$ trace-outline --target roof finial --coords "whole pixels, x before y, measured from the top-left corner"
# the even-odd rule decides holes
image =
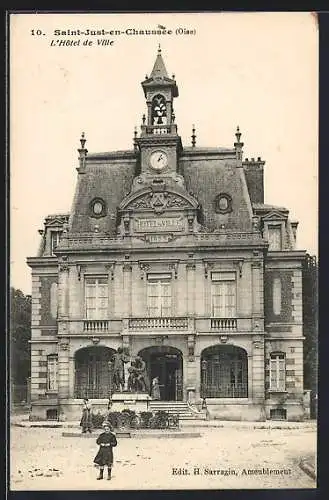
[[[239,126],[237,126],[236,134],[235,135],[238,143],[240,143],[241,134],[240,131]]]
[[[236,142],[234,143],[234,147],[236,151],[236,157],[240,166],[242,166],[242,147],[244,146],[244,142],[240,142],[241,136],[241,134],[239,126],[237,126],[237,129],[235,134],[236,138]]]
[[[134,130],[134,136],[133,140],[134,150],[137,150],[137,128],[135,125]]]
[[[196,133],[195,126],[193,123],[192,128],[192,137],[191,135],[192,141],[192,147],[195,147],[196,143],[196,136],[195,131]]]
[[[159,42],[158,49],[158,54],[161,54],[161,46]]]
[[[85,135],[85,134],[83,131],[81,134],[80,143],[81,143],[81,147],[83,150],[86,142]]]
[[[85,138],[85,134],[83,131],[81,134],[80,142],[81,146],[82,147],[78,148],[79,158],[79,169],[81,169],[83,170],[85,166],[85,162],[88,151],[85,147],[86,140]]]

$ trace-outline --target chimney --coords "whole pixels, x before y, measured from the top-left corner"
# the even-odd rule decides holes
[[[264,169],[265,161],[262,160],[260,156],[257,159],[253,158],[249,161],[247,157],[243,162],[243,166],[245,174],[250,197],[252,203],[264,203]]]

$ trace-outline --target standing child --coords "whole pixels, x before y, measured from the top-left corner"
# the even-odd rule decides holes
[[[116,436],[110,423],[105,421],[103,425],[105,431],[99,435],[96,442],[100,447],[98,452],[94,460],[95,464],[99,465],[100,469],[99,473],[98,480],[103,479],[104,470],[104,466],[107,466],[108,470],[108,475],[107,479],[110,481],[113,462],[113,452],[112,448],[117,446],[117,441]]]

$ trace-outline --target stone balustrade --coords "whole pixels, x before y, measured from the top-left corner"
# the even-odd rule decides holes
[[[211,330],[222,331],[228,332],[237,330],[237,319],[235,318],[211,318],[210,322]]]
[[[147,317],[143,318],[135,318],[129,319],[128,324],[128,328],[132,330],[145,330],[152,329],[157,330],[161,329],[184,330],[188,329],[188,318],[184,317],[158,317],[150,318]]]
[[[84,332],[93,333],[100,333],[104,332],[104,333],[109,331],[109,321],[107,320],[84,320],[83,323],[83,328]]]

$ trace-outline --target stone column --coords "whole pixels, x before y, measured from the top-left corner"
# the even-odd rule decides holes
[[[196,263],[195,282],[195,312],[197,316],[203,316],[206,314],[205,307],[205,285],[204,270],[204,266],[202,262]]]
[[[152,125],[152,102],[150,101],[148,102],[147,103],[147,107],[148,111],[147,116],[147,123],[148,125]]]
[[[195,356],[194,366],[195,382],[195,393],[196,401],[200,400],[201,384],[201,357],[202,356],[199,355]]]
[[[264,354],[264,340],[260,337],[256,337],[253,339],[252,354],[252,397],[254,403],[263,403],[265,398],[265,382],[264,377],[265,373]]]
[[[172,112],[172,104],[170,100],[165,104],[167,104],[166,108],[167,118],[167,125],[171,124]]]
[[[194,316],[195,312],[195,269],[196,267],[194,263],[187,263],[186,266],[186,272],[187,280],[186,278],[187,294],[187,312],[188,316]]]
[[[138,266],[138,262],[133,263],[132,270],[131,289],[132,288],[131,292],[132,302],[132,311],[131,309],[132,316],[137,316],[142,314],[142,285],[144,284],[144,280],[141,279],[141,272]]]
[[[108,292],[109,296],[108,305],[108,318],[112,318],[115,314],[115,296],[114,277],[115,264],[111,263],[107,265],[106,264],[105,268],[108,274]]]
[[[127,317],[131,316],[131,282],[132,268],[132,264],[130,263],[124,263],[123,266],[123,316]]]
[[[261,263],[258,261],[252,263],[252,317],[262,317],[263,315],[261,287],[263,285],[261,282]]]
[[[69,396],[70,398],[74,398],[75,377],[75,365],[74,356],[72,355],[70,355],[68,359],[69,363],[68,367],[69,377]]]
[[[187,293],[186,278],[186,274],[185,267],[183,263],[178,263],[178,277],[174,285],[175,291],[174,300],[176,301],[175,308],[175,313],[178,316],[186,316],[187,312],[187,299],[186,295]]]
[[[58,319],[68,319],[68,286],[69,270],[69,266],[67,260],[63,257],[61,262],[59,265],[59,269],[58,292]]]
[[[247,354],[248,370],[248,399],[252,400],[253,396],[253,358],[251,353],[249,353]]]
[[[61,338],[59,342],[58,349],[58,395],[59,403],[64,399],[68,399],[70,390],[69,369],[69,338]]]

